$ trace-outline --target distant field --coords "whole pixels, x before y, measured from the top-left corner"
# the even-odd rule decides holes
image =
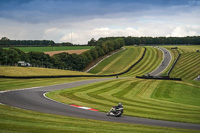
[[[107,81],[91,84],[70,89],[61,90],[48,93],[47,96],[54,99],[54,100],[69,104],[74,104],[94,108],[104,112],[106,112],[113,106],[117,103],[122,102],[125,108],[124,115],[134,116],[141,117],[166,120],[171,121],[176,121],[194,123],[200,123],[200,89],[199,85],[190,84],[182,82],[172,81],[152,80],[148,80],[129,78],[130,79],[120,79]]]
[[[15,47],[25,52],[35,51],[40,52],[56,51],[60,51],[73,50],[89,49],[91,49],[95,46],[59,46],[55,47]]]

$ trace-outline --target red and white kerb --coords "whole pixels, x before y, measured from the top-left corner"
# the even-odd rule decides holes
[[[98,111],[100,110],[89,108],[90,107],[85,107],[77,105],[72,104],[69,106],[71,106],[83,109],[87,110]]]

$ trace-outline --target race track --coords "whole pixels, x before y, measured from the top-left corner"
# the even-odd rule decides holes
[[[1,92],[0,95],[0,103],[12,106],[19,108],[30,110],[47,113],[61,115],[75,117],[98,120],[116,122],[123,123],[127,123],[140,124],[154,126],[170,127],[179,128],[192,129],[196,129],[200,130],[200,125],[198,124],[181,123],[177,122],[173,122],[158,120],[149,119],[133,117],[124,116],[118,117],[114,117],[106,116],[106,113],[99,112],[81,109],[64,104],[48,99],[44,97],[44,94],[48,92],[61,89],[65,89],[83,85],[91,83],[98,82],[105,80],[110,80],[108,79],[94,79],[96,80],[91,80],[75,82],[51,86],[34,88],[30,89],[22,90],[18,90],[5,92]]]
[[[0,103],[7,105],[13,106],[19,108],[24,109],[41,112],[52,114],[68,116],[75,117],[90,119],[105,121],[115,122],[122,123],[127,123],[138,124],[154,126],[169,127],[178,128],[189,129],[193,129],[200,130],[200,124],[194,124],[186,123],[174,122],[158,120],[149,119],[134,117],[130,117],[126,116],[116,117],[106,116],[106,113],[87,110],[82,109],[74,107],[54,101],[45,97],[45,93],[52,91],[63,89],[66,89],[78,86],[80,86],[88,84],[107,80],[118,80],[113,78],[112,78],[109,78],[105,79],[96,79],[76,82],[57,85],[42,87],[37,87],[28,89],[11,91],[0,92]],[[156,74],[159,74],[158,70]]]
[[[159,48],[163,53],[163,60],[159,66],[160,67],[156,68],[153,72],[149,73],[151,76],[159,76],[159,74],[165,70],[168,66],[170,63],[172,58],[169,50],[165,49],[166,48],[159,47]]]

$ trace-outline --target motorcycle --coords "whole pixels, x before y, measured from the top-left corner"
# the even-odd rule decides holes
[[[123,114],[123,110],[125,109],[121,108],[115,109],[115,107],[110,108],[112,109],[107,113],[107,116],[112,116],[119,117]]]

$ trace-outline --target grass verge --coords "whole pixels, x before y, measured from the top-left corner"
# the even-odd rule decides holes
[[[129,124],[116,123],[112,122],[99,121],[87,119],[83,119],[63,116],[54,115],[24,110],[15,108],[3,105],[0,105],[0,132],[3,133],[36,133],[34,132],[41,133],[45,133],[66,132],[80,132],[84,133],[95,132],[113,133],[120,132],[133,133],[131,132],[144,133],[161,133],[159,132],[166,133],[170,132],[177,133],[183,133],[181,132],[190,133],[196,133],[199,131],[191,130],[180,129],[170,128],[158,127]]]
[[[48,78],[38,79],[40,78],[36,79],[8,79],[0,78],[0,91],[11,90],[27,88],[36,87],[52,85],[65,83],[79,81],[84,80],[93,79],[95,78],[87,78],[84,77],[80,78]]]
[[[11,76],[50,76],[55,75],[53,76],[58,75],[90,75],[90,74],[82,72],[75,71],[63,70],[55,69],[45,68],[29,67],[7,67],[1,66],[0,69],[0,75]]]

